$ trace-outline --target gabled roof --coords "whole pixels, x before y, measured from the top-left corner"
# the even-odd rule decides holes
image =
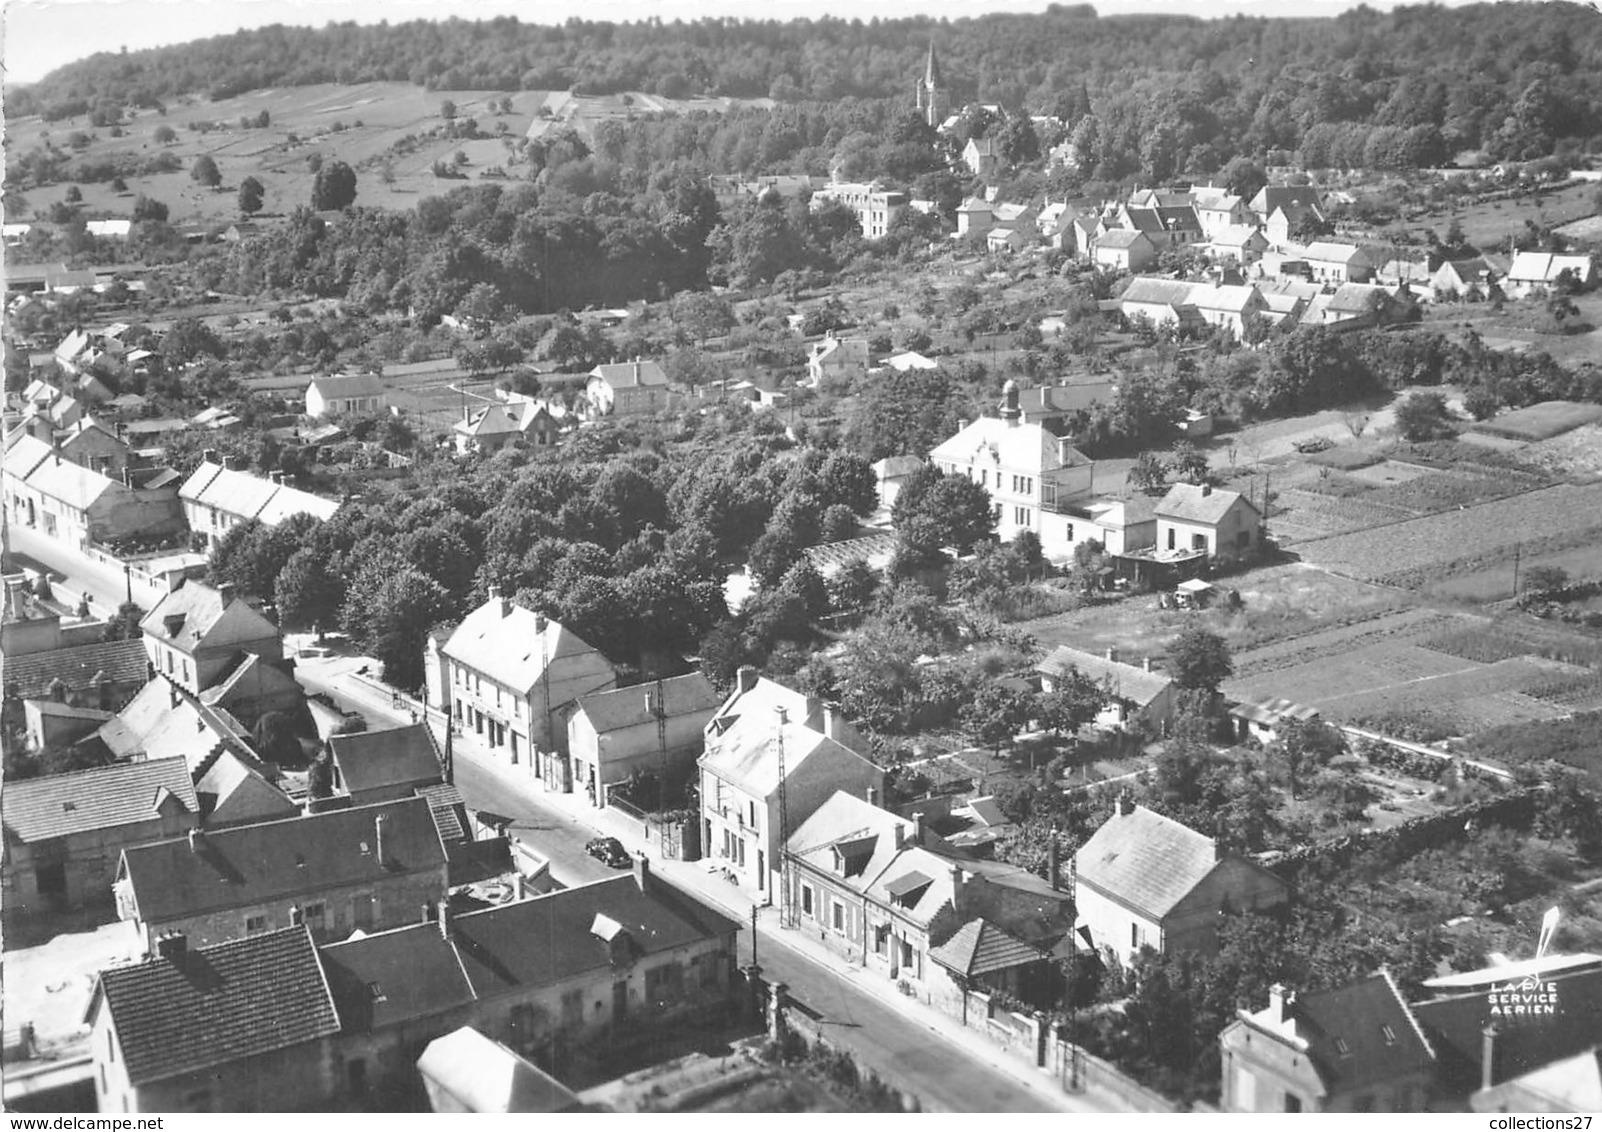
[[[653,723],[656,717],[648,707],[648,699],[654,702],[658,692],[657,682],[647,682],[629,687],[580,696],[575,703],[575,715],[584,714],[597,734]],[[698,671],[681,676],[665,679],[660,682],[660,709],[669,719],[705,713],[709,718],[723,700],[702,673]]]
[[[1175,483],[1154,509],[1158,518],[1205,524],[1218,524],[1238,501],[1256,512],[1255,506],[1238,492],[1184,483]]]
[[[1066,385],[1042,385],[1022,389],[1019,394],[1019,407],[1026,417],[1055,413],[1068,413],[1090,409],[1098,404],[1110,401],[1113,397],[1114,385],[1108,382]]]
[[[887,357],[885,364],[899,372],[906,372],[910,370],[931,370],[939,368],[939,364],[923,355],[913,351],[909,351]]]
[[[307,393],[316,389],[325,400],[334,398],[343,399],[349,398],[383,396],[385,389],[379,377],[372,374],[340,374],[315,377],[309,384]]]
[[[270,481],[208,461],[203,461],[179,489],[179,497],[245,519],[256,518],[278,487]]]
[[[393,787],[410,787],[434,785],[442,782],[442,760],[436,742],[428,725],[420,722],[391,729],[330,736],[329,745],[344,788],[354,797],[375,790]]]
[[[27,487],[74,509],[86,511],[105,496],[127,493],[128,489],[119,481],[115,481],[100,473],[68,461],[54,457],[40,463],[26,478]]]
[[[474,991],[479,997],[555,985],[584,974],[612,968],[610,945],[594,931],[599,916],[611,922],[614,937],[621,930],[635,959],[665,952],[699,941],[730,935],[739,929],[735,922],[657,883],[646,894],[633,874],[620,874],[610,878],[557,891],[527,900],[453,917],[452,935]]]
[[[208,827],[225,824],[250,824],[299,816],[301,808],[261,772],[260,765],[244,758],[232,750],[224,750],[207,764],[195,782],[195,792],[200,804],[204,824]]]
[[[1318,189],[1312,186],[1264,186],[1252,200],[1249,206],[1253,211],[1265,216],[1272,214],[1277,209],[1306,208],[1316,208],[1320,206],[1321,195]]]
[[[1162,218],[1157,209],[1146,207],[1126,207],[1123,212],[1123,218],[1127,221],[1127,229],[1147,233],[1161,233],[1166,231]]]
[[[369,1033],[408,1022],[430,1019],[475,1001],[475,994],[453,944],[443,935],[437,922],[425,922],[324,946],[320,951],[323,970],[338,1013],[341,1030],[347,1033]]]
[[[1123,250],[1131,248],[1137,244],[1143,242],[1149,245],[1152,241],[1142,232],[1130,229],[1110,229],[1094,239],[1096,247]]]
[[[591,372],[592,376],[604,382],[615,390],[619,389],[652,386],[667,386],[668,379],[660,364],[654,361],[635,361],[631,362],[598,365]]]
[[[303,694],[297,681],[278,664],[257,654],[248,652],[239,657],[238,662],[225,676],[202,691],[199,698],[207,706],[221,705],[225,706],[240,700],[262,700],[278,695]]]
[[[156,820],[161,816],[161,807],[171,799],[186,813],[199,815],[199,807],[186,764],[178,757],[146,762],[114,765],[42,777],[7,782],[2,798],[4,831],[7,842],[29,843]]]
[[[1374,305],[1377,295],[1381,300],[1390,298],[1393,292],[1388,288],[1377,285],[1354,283],[1342,283],[1329,297],[1326,305],[1328,310],[1353,314],[1365,314],[1374,309]]]
[[[1507,272],[1508,279],[1518,282],[1551,282],[1565,269],[1571,271],[1580,282],[1588,281],[1592,274],[1591,257],[1584,255],[1569,255],[1527,251],[1516,252]]]
[[[248,733],[224,708],[206,705],[173,682],[160,678],[149,681],[116,717],[104,724],[95,734],[118,759],[142,754],[148,759],[182,755],[193,773],[202,773],[207,762],[221,749],[231,750],[253,766],[260,765],[249,745]]]
[[[837,770],[849,766],[871,776],[879,772],[872,762],[845,744],[824,734],[824,706],[818,701],[761,676],[749,690],[733,692],[705,728],[706,751],[698,762],[730,783],[758,797],[768,797],[779,785],[775,739],[779,734],[778,709],[785,709],[787,723],[782,727],[787,776],[792,776],[807,759],[820,754],[837,763]],[[847,725],[840,733],[856,742],[855,732]]]
[[[409,799],[329,811],[293,819],[235,827],[125,850],[122,869],[134,894],[139,919],[150,924],[223,910],[285,902],[325,890],[372,882],[405,873],[422,873],[445,867],[446,856],[426,799]],[[383,856],[378,856],[378,818],[384,818]]]
[[[540,681],[546,663],[573,662],[587,655],[606,665],[605,658],[595,649],[553,619],[545,619],[542,628],[539,614],[508,601],[503,609],[500,599],[492,598],[464,618],[441,649],[444,654],[459,663],[524,695]]]
[[[1108,681],[1113,697],[1141,706],[1151,703],[1171,686],[1172,678],[1162,673],[1147,671],[1141,666],[1110,660],[1102,655],[1066,646],[1058,646],[1036,665],[1036,672],[1061,677],[1071,669],[1096,682]]]
[[[1335,242],[1316,241],[1307,245],[1302,254],[1303,258],[1308,261],[1327,262],[1347,265],[1367,260],[1366,255],[1358,245]]]
[[[981,918],[968,921],[949,939],[929,951],[930,958],[957,974],[970,978],[1046,960],[1046,953],[1010,935],[1002,929]]]
[[[1076,853],[1077,881],[1156,920],[1163,919],[1211,873],[1218,861],[1214,840],[1144,807],[1134,806],[1127,812],[1115,812]]]
[[[1363,980],[1337,989],[1299,996],[1286,1007],[1294,1022],[1296,1035],[1307,1042],[1308,1052],[1329,1092],[1355,1091],[1431,1065],[1435,1054],[1389,975],[1383,970]]]
[[[50,445],[19,428],[7,436],[5,455],[5,471],[8,476],[24,479],[39,466],[52,457],[52,449]]]
[[[471,415],[467,421],[454,424],[453,431],[462,435],[476,438],[511,434],[519,431],[518,423],[503,405],[492,404]]]
[[[1305,721],[1317,718],[1320,714],[1319,709],[1281,698],[1267,697],[1261,699],[1243,702],[1230,709],[1230,715],[1251,721],[1272,724],[1289,719]]]
[[[1220,285],[1211,287],[1205,286],[1197,287],[1192,291],[1190,300],[1198,309],[1241,313],[1250,305],[1257,292],[1253,285]]]
[[[338,1033],[339,1021],[307,927],[298,926],[187,951],[180,962],[158,956],[137,965],[101,971],[89,1010],[91,1017],[102,1001],[110,1012],[130,1081],[136,1086],[253,1058]]]
[[[1254,239],[1267,242],[1259,227],[1255,225],[1231,225],[1218,230],[1211,239],[1211,244],[1224,247],[1242,247]]]
[[[144,682],[149,673],[149,664],[143,641],[137,638],[115,642],[92,644],[5,658],[3,677],[6,685],[16,684],[20,699],[37,699],[48,695],[50,685],[59,678],[74,690],[92,689],[95,685],[95,677],[102,674],[114,684],[124,688]]]
[[[982,461],[1038,476],[1086,462],[1084,458],[1069,448],[1067,463],[1059,438],[1041,425],[1022,421],[1013,423],[994,417],[981,417],[971,422],[954,436],[938,445],[930,454],[931,461],[944,461],[964,465]]]
[[[884,870],[899,849],[898,832],[903,841],[910,837],[914,827],[907,821],[843,790],[838,790],[790,836],[786,849],[792,859],[838,877],[846,883],[861,890]],[[843,862],[836,858],[837,848],[844,856]],[[842,862],[847,871],[843,876],[839,871]]]
[[[192,651],[204,641],[224,618],[235,619],[250,629],[250,639],[278,636],[278,628],[238,597],[225,598],[219,590],[204,583],[189,580],[177,589],[165,594],[141,622],[141,630],[146,634],[186,651]]]
[[[295,514],[306,514],[320,520],[328,520],[339,510],[340,503],[281,483],[260,510],[256,517],[266,526],[276,526]]]
[[[418,1072],[431,1087],[449,1096],[459,1108],[452,1110],[479,1113],[560,1113],[584,1109],[577,1095],[551,1076],[505,1046],[466,1026],[432,1041],[417,1062]]]

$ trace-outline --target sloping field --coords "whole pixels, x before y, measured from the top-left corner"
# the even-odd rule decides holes
[[[1503,551],[1510,557],[1515,546],[1575,528],[1577,524],[1592,525],[1602,513],[1602,484],[1553,486],[1451,512],[1436,514],[1383,527],[1302,542],[1296,547],[1303,560],[1335,572],[1371,581],[1397,579],[1399,585],[1414,581],[1400,577],[1411,572],[1442,571],[1454,563],[1486,558]]]

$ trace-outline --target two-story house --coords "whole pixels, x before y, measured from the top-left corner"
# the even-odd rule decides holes
[[[1434,1050],[1389,973],[1384,970],[1341,988],[1301,995],[1276,984],[1270,988],[1267,1008],[1257,1011],[1241,1010],[1219,1037],[1222,1066],[1221,1109],[1230,1112],[1371,1112],[1412,1113],[1425,1111],[1436,1068]]]
[[[995,139],[990,137],[970,137],[962,152],[962,160],[974,177],[987,180],[996,173],[1001,163],[1000,148]]]
[[[292,819],[192,833],[187,837],[125,849],[114,885],[121,919],[136,922],[150,950],[164,933],[180,932],[196,947],[304,922],[318,939],[342,938],[354,930],[373,931],[415,922],[419,906],[445,900],[448,890],[447,857],[427,799],[410,799],[322,812]]]
[[[1216,951],[1219,913],[1264,910],[1284,902],[1289,895],[1287,883],[1253,861],[1231,853],[1214,840],[1120,796],[1114,812],[1075,854],[1075,908],[1095,947],[1116,963],[1127,967],[1144,947],[1165,955],[1181,950],[1210,954]]]
[[[659,362],[635,360],[631,362],[598,365],[591,372],[585,393],[591,415],[595,417],[610,416],[652,415],[668,408],[668,379]]]
[[[1133,272],[1143,270],[1157,260],[1157,247],[1146,233],[1134,229],[1112,228],[1102,232],[1090,241],[1090,260],[1096,266],[1110,271]]]
[[[1194,189],[1192,193],[1196,215],[1205,237],[1210,241],[1215,241],[1221,233],[1231,228],[1245,226],[1251,223],[1251,211],[1240,197],[1224,189]]]
[[[7,783],[0,804],[3,815],[4,857],[0,872],[1,894],[8,914],[58,911],[111,903],[113,883],[122,851],[130,846],[179,836],[199,825],[200,809],[185,761],[178,757],[153,761],[113,765]]]
[[[930,463],[946,474],[963,475],[988,490],[995,510],[997,535],[1005,541],[1026,530],[1037,534],[1047,557],[1057,561],[1071,555],[1074,542],[1087,536],[1082,524],[1078,530],[1066,509],[1089,498],[1094,482],[1094,463],[1064,440],[1041,425],[1024,423],[1018,386],[1011,379],[1005,384],[1000,417],[988,417],[961,423],[958,433],[931,450]]]
[[[183,530],[183,513],[173,486],[140,487],[124,466],[118,479],[72,460],[51,444],[20,430],[7,442],[0,480],[12,523],[31,528],[78,551],[90,543],[102,544],[131,536],[158,537]]]
[[[212,687],[238,666],[242,654],[251,654],[269,662],[283,660],[282,634],[276,625],[234,593],[231,584],[213,586],[191,580],[162,597],[140,623],[147,655],[153,669],[195,696]]]
[[[1249,203],[1248,208],[1260,223],[1266,223],[1277,209],[1321,209],[1323,205],[1323,194],[1314,186],[1268,185],[1259,190]]]
[[[375,413],[383,411],[387,404],[387,393],[380,378],[372,374],[316,376],[309,384],[305,393],[306,415],[315,419],[330,415],[345,414]]]
[[[497,755],[514,765],[527,764],[531,772],[550,788],[572,789],[571,765],[567,757],[567,728],[558,711],[580,696],[615,687],[617,672],[605,656],[556,621],[512,602],[511,597],[492,593],[485,603],[467,616],[436,651],[442,666],[440,707]]]
[[[740,884],[748,884],[771,902],[775,876],[781,869],[785,840],[781,817],[795,830],[838,789],[863,796],[883,790],[884,772],[860,753],[867,745],[834,707],[756,675],[755,668],[741,667],[734,689],[704,728],[704,753],[699,760],[704,852],[723,862]]]
[[[1238,492],[1179,482],[1172,486],[1155,508],[1157,545],[1159,551],[1190,551],[1225,560],[1248,559],[1261,552],[1263,536],[1262,514],[1252,502]]]
[[[1374,264],[1371,257],[1359,245],[1325,241],[1316,241],[1306,246],[1301,256],[1315,282],[1336,284],[1366,282],[1374,276]]]
[[[824,381],[854,379],[866,374],[869,361],[868,341],[864,338],[852,338],[838,339],[831,334],[812,347],[808,360],[808,381],[815,386]]]
[[[1217,230],[1211,235],[1208,245],[1208,251],[1215,261],[1244,265],[1252,263],[1261,258],[1270,245],[1262,229],[1255,225],[1231,225]]]
[[[481,409],[465,412],[463,419],[452,426],[455,446],[459,454],[495,452],[521,439],[523,435],[519,421],[510,407],[492,403]]]
[[[838,204],[852,211],[858,219],[863,237],[870,240],[883,238],[908,206],[908,194],[886,189],[877,182],[857,183],[832,181],[814,192],[809,203],[810,210],[817,211],[830,204]]]
[[[191,949],[183,935],[168,936],[145,962],[99,972],[86,1013],[97,1107],[100,1112],[269,1112],[325,1110],[341,1089],[335,1043],[340,1022],[311,937],[304,926],[294,926]]]
[[[581,696],[572,702],[567,716],[568,747],[572,761],[574,789],[583,792],[596,807],[605,807],[608,787],[639,773],[657,774],[673,781],[689,773],[702,749],[704,728],[718,709],[723,699],[699,671],[680,676]]]
[[[1238,341],[1244,337],[1248,321],[1265,313],[1269,308],[1256,287],[1251,285],[1194,286],[1188,299],[1205,325],[1227,331],[1232,338]]]

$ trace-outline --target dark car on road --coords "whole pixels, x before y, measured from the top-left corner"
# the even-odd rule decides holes
[[[633,863],[631,857],[620,841],[614,837],[598,837],[586,843],[586,853],[611,867],[619,868],[628,867]]]

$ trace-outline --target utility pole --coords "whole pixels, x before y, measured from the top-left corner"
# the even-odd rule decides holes
[[[124,566],[126,601],[129,605],[133,604],[131,584],[131,563],[125,561]]]
[[[1518,585],[1522,544],[1520,543],[1515,545],[1515,554],[1513,568],[1512,588],[1515,601],[1519,594]]]
[[[1070,1088],[1076,1091],[1080,1089],[1082,1068],[1080,1050],[1077,1040],[1076,1012],[1073,996],[1074,985],[1077,968],[1077,931],[1069,930],[1070,946],[1068,984],[1067,991]],[[1076,854],[1069,857],[1070,893],[1077,893],[1077,865]]]
[[[653,697],[652,712],[656,719],[658,746],[658,786],[657,809],[659,814],[665,810],[666,779],[668,770],[667,717],[664,695],[664,681],[659,668]]]

